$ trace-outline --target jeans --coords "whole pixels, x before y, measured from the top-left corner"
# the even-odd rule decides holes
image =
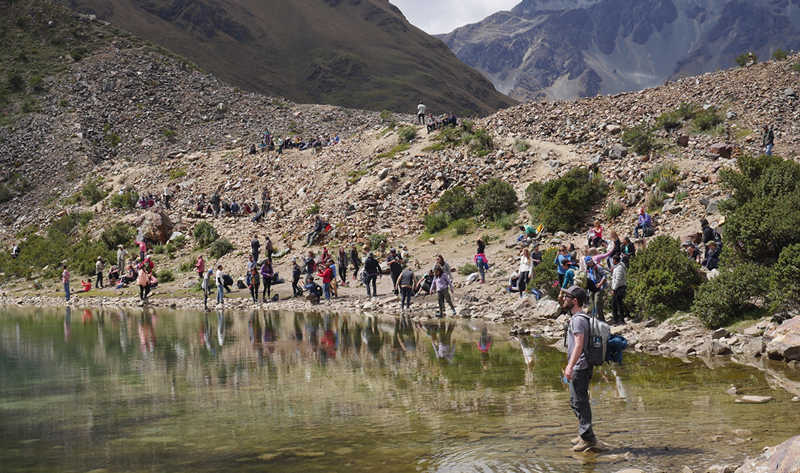
[[[169,203],[171,196],[167,195],[163,195],[162,198],[163,201],[166,209],[169,210],[170,210],[170,203]]]
[[[485,264],[482,259],[479,258],[477,262],[479,264],[477,264],[480,275],[481,282],[485,282]]]
[[[773,156],[772,155],[773,144],[769,144],[767,145],[766,146],[765,155]]]
[[[377,274],[373,274],[375,275],[368,275],[368,278],[366,282],[367,295],[369,296],[373,295],[377,296],[377,290],[376,286],[377,282]],[[370,282],[372,285],[372,292],[370,292]]]
[[[272,281],[270,277],[266,277],[263,279],[264,285],[264,287],[262,291],[262,299],[267,300],[268,297],[271,298],[271,289]],[[296,282],[293,282],[293,287],[296,286]]]
[[[258,261],[258,259],[260,255],[258,250],[253,250],[252,252],[253,258],[253,260],[256,264]]]
[[[605,290],[599,290],[590,294],[591,299],[594,306],[594,311],[596,316],[598,320],[604,321],[604,306]]]
[[[591,366],[585,369],[573,371],[573,379],[569,382],[570,398],[570,405],[572,409],[579,421],[579,434],[584,441],[591,443],[597,440],[592,428],[592,415],[588,390],[593,371]]]
[[[523,297],[526,291],[528,281],[529,277],[529,272],[525,271],[520,272],[518,279],[518,289],[521,297]]]
[[[223,304],[224,302],[224,288],[222,285],[218,285],[217,288],[217,296],[216,300],[218,304]]]
[[[330,300],[331,296],[331,283],[329,282],[327,283],[323,283],[323,293],[326,300]]]
[[[103,274],[102,272],[98,272],[97,271],[96,276],[95,288],[99,289],[104,287],[103,280]]]
[[[254,302],[258,302],[259,289],[259,285],[251,285],[250,289],[251,297],[252,298]]]
[[[298,285],[299,281],[299,277],[298,279],[293,279],[292,284],[293,295],[296,297],[301,296],[303,293],[301,289],[300,289]]]
[[[455,308],[452,302],[450,295],[449,289],[445,288],[437,291],[438,296],[438,300],[439,310],[440,314],[444,314],[444,306],[445,300],[455,313]]]
[[[397,281],[399,278],[401,273],[390,272],[390,276],[391,274],[392,283],[392,287],[395,294],[396,295],[400,292],[396,289],[397,285]]]
[[[203,289],[204,301],[204,308],[207,309],[208,307],[207,302],[209,294],[209,289]]]
[[[413,295],[413,288],[409,287],[400,287],[401,297],[401,309],[405,307],[410,309],[410,305],[411,299]]]
[[[141,286],[142,285],[139,286],[140,290],[140,300],[144,300],[149,294],[150,290],[149,285]]]
[[[307,234],[306,245],[307,246],[311,246],[309,245],[313,244],[320,232],[316,231],[312,231]]]
[[[626,286],[620,286],[619,288],[615,289],[613,294],[612,301],[612,307],[613,321],[619,323],[623,323],[626,315],[626,311],[624,303],[624,299],[626,294]]]
[[[70,288],[69,283],[64,283],[65,298],[67,302],[68,301],[70,300]]]
[[[639,236],[639,232],[640,228],[644,233],[645,227],[651,227],[651,225],[642,224],[638,224],[635,226],[634,233],[635,238],[638,238]]]

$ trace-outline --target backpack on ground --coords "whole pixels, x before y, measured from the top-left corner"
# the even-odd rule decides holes
[[[588,288],[587,287],[587,283],[588,277],[585,271],[578,269],[574,269],[574,284],[584,289]]]
[[[612,334],[608,340],[605,361],[609,363],[614,362],[621,364],[623,363],[623,351],[627,348],[628,344],[627,340],[620,335]]]
[[[653,226],[647,226],[643,228],[643,236],[646,237],[651,237],[654,235],[655,231]]]

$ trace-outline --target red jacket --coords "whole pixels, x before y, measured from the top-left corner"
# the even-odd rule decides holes
[[[322,283],[325,284],[325,283],[329,283],[333,280],[334,274],[331,268],[329,267],[317,275],[322,278]]]

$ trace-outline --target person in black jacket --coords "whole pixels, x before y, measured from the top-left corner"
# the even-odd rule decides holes
[[[307,234],[307,237],[305,246],[307,247],[312,245],[316,239],[318,235],[322,233],[324,229],[324,225],[319,215],[316,215],[313,230]]]
[[[398,279],[403,270],[403,261],[401,257],[397,252],[395,248],[392,248],[388,257],[387,258],[387,262],[389,265],[393,288],[395,295],[398,295],[397,282]]]
[[[353,243],[350,250],[349,255],[349,260],[353,265],[354,269],[353,276],[354,281],[357,277],[358,273],[361,266],[361,262],[355,243]]]
[[[365,283],[368,297],[377,296],[377,278],[382,275],[379,262],[377,260],[373,252],[369,252],[368,256],[364,263],[364,269],[366,274]],[[370,282],[372,285],[372,291],[370,291]]]

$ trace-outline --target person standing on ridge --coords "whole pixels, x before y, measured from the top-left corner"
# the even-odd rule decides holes
[[[763,132],[762,145],[764,146],[765,150],[764,154],[767,155],[772,156],[772,151],[774,144],[774,132],[772,127],[771,129],[766,123],[763,127]]]
[[[95,288],[98,289],[104,288],[103,279],[103,274],[105,269],[105,265],[102,257],[98,257],[95,265],[96,269],[96,275]]]
[[[417,108],[418,123],[421,125],[425,125],[426,107],[423,101],[420,101],[420,102]]]
[[[258,262],[259,258],[260,250],[260,243],[258,239],[257,235],[253,235],[254,238],[251,242],[251,251],[253,259],[253,261]]]
[[[62,278],[62,282],[64,289],[66,302],[70,302],[70,274],[67,268],[66,263],[63,267]]]
[[[564,375],[569,384],[570,398],[570,405],[579,421],[579,437],[572,440],[574,452],[584,452],[596,446],[598,442],[592,427],[592,415],[588,389],[593,372],[593,368],[588,362],[586,355],[589,341],[590,323],[589,318],[584,311],[583,307],[587,300],[587,294],[583,289],[577,286],[571,286],[564,291],[563,308],[570,312],[571,318],[568,327],[566,339],[568,356],[568,362],[564,371]]]
[[[120,272],[124,271],[125,263],[128,253],[124,248],[124,247],[121,243],[118,247],[117,254],[117,267]]]
[[[399,290],[397,284],[398,279],[403,270],[403,261],[401,257],[397,252],[395,248],[390,249],[390,254],[387,258],[387,262],[389,266],[392,283],[392,289],[395,295],[399,295]]]

